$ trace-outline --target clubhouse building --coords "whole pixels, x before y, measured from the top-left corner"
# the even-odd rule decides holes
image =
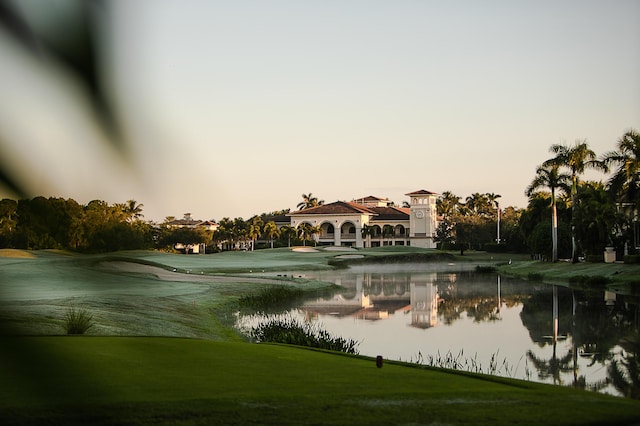
[[[390,200],[370,196],[348,202],[338,201],[289,213],[290,226],[297,227],[305,223],[319,228],[320,233],[315,235],[317,245],[346,246],[360,248],[393,245],[401,245],[428,248],[437,248],[434,239],[437,226],[436,201],[438,194],[423,189],[405,194],[410,198],[409,207],[396,207]]]

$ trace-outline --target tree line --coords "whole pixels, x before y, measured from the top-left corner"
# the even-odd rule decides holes
[[[83,252],[102,252],[135,249],[145,249],[153,247],[157,236],[152,225],[142,220],[142,205],[131,199],[125,203],[109,204],[100,200],[94,200],[83,206],[72,199],[38,197],[30,199],[13,200],[9,199],[0,200],[0,248],[14,248],[34,250],[41,249],[59,249]]]
[[[34,198],[17,200],[7,199],[0,200],[0,248],[11,248],[32,250],[47,249],[56,249],[90,253],[107,252],[123,250],[137,250],[156,249],[173,251],[177,243],[185,245],[204,243],[209,251],[244,249],[254,249],[257,245],[257,240],[261,238],[261,248],[297,245],[306,245],[316,231],[313,227],[303,226],[296,228],[288,226],[278,227],[272,218],[288,213],[289,209],[254,216],[248,220],[238,217],[233,219],[226,217],[218,222],[219,227],[215,232],[196,227],[176,227],[171,225],[172,217],[168,217],[160,224],[143,220],[143,205],[133,200],[112,204],[95,199],[84,206],[72,199],[39,196]]]
[[[550,147],[550,158],[537,167],[531,183],[525,190],[528,200],[527,208],[500,207],[500,195],[492,193],[475,193],[463,198],[449,191],[443,192],[437,202],[437,212],[440,220],[435,237],[441,249],[474,249],[528,253],[552,261],[562,258],[577,260],[583,256],[601,256],[607,246],[614,247],[618,253],[635,254],[639,245],[638,208],[640,201],[640,133],[631,129],[620,137],[614,150],[598,156],[583,139],[571,145],[557,144]],[[83,205],[71,199],[39,196],[31,199],[0,199],[0,248],[37,249],[61,249],[82,252],[102,252],[138,249],[173,249],[177,243],[188,244],[205,243],[209,250],[226,250],[282,247],[308,244],[319,231],[318,227],[304,225],[296,228],[276,225],[276,217],[286,215],[289,209],[256,215],[247,220],[240,217],[221,219],[215,232],[190,227],[178,228],[171,226],[169,217],[159,224],[143,220],[142,205],[131,199],[124,203],[109,204],[98,199]],[[303,194],[298,209],[310,208],[325,203],[311,193]],[[607,181],[581,180],[587,168],[609,173]]]
[[[516,252],[527,252],[551,261],[566,258],[575,262],[584,257],[600,258],[606,247],[613,247],[617,253],[636,254],[640,241],[638,222],[638,206],[640,202],[640,134],[633,129],[626,132],[618,139],[615,150],[598,155],[591,149],[585,140],[578,140],[573,145],[555,144],[550,146],[551,157],[536,168],[535,175],[524,193],[528,196],[528,206],[524,209],[509,207],[501,209],[499,205],[500,196],[492,193],[471,195],[464,200],[449,191],[443,193],[437,201],[438,214],[441,220],[435,237],[442,247],[499,249]],[[604,180],[581,180],[587,169],[599,171],[609,177]]]

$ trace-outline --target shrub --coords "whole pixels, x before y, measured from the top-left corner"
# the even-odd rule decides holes
[[[297,320],[293,318],[283,318],[273,317],[266,321],[259,324],[251,329],[249,333],[251,338],[258,342],[266,342],[281,343],[302,346],[317,348],[354,354],[359,354],[356,348],[359,342],[351,339],[345,339],[341,337],[335,337],[319,326],[309,323],[301,323]]]
[[[93,315],[89,313],[87,309],[83,307],[77,308],[71,307],[67,309],[64,318],[64,323],[63,327],[65,328],[67,334],[72,335],[82,335],[94,326],[93,319]]]
[[[264,288],[256,294],[244,295],[240,297],[239,302],[240,308],[250,309],[259,312],[272,313],[289,310],[296,302],[304,300],[304,290],[290,286],[280,286],[272,286]]]

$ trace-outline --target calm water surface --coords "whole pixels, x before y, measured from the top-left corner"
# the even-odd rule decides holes
[[[287,272],[338,284],[344,290],[332,296],[311,300],[285,314],[307,321],[316,322],[334,335],[359,341],[359,354],[430,364],[458,362],[461,369],[486,372],[503,376],[555,384],[581,387],[621,396],[619,388],[610,379],[611,362],[619,362],[636,351],[640,321],[637,297],[602,291],[582,291],[502,277],[496,274],[480,274],[451,265],[413,265],[386,267],[359,267],[346,270],[296,273]],[[240,329],[264,320],[265,316],[241,316],[237,322]]]

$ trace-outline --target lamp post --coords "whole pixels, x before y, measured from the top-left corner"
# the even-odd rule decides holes
[[[501,239],[500,238],[500,221],[501,215],[499,203],[496,200],[495,205],[496,203],[497,213],[497,244],[500,244]]]

